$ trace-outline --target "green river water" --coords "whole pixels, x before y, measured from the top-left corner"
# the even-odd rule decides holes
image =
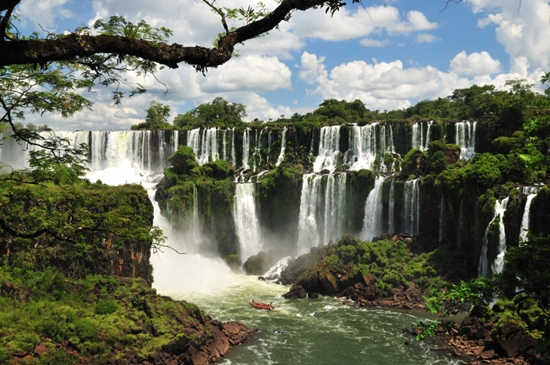
[[[287,292],[289,288],[269,282],[260,281],[254,276],[227,274],[231,276],[222,285],[207,291],[193,291],[183,292],[159,290],[162,294],[167,294],[176,299],[182,299],[196,304],[207,314],[222,321],[237,320],[259,330],[250,343],[233,348],[227,356],[219,362],[223,364],[255,365],[260,364],[310,364],[314,365],[355,364],[401,364],[456,364],[453,360],[434,347],[422,342],[415,341],[413,337],[401,330],[427,317],[425,313],[401,310],[392,310],[379,308],[359,309],[344,306],[339,299],[331,298],[285,300],[281,295]],[[273,302],[277,304],[277,310],[271,311],[254,309],[247,302],[252,299],[264,302]],[[411,344],[405,345],[406,340]]]

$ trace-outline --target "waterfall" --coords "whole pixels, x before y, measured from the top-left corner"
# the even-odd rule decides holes
[[[504,261],[504,257],[506,249],[506,243],[505,230],[503,218],[505,213],[509,197],[505,197],[501,202],[497,201],[495,204],[494,213],[493,217],[487,227],[483,238],[478,267],[478,275],[485,277],[492,273],[498,273],[502,272]],[[490,229],[497,218],[499,221],[499,244],[497,248],[498,251],[495,260],[491,266],[491,272],[489,272],[488,249],[489,240],[488,238]]]
[[[494,262],[491,267],[492,269],[492,273],[501,273],[503,269],[504,265],[504,258],[506,250],[506,240],[504,220],[504,214],[506,210],[509,198],[507,197],[501,201],[501,204],[496,206],[497,215],[499,218],[499,239],[498,252]]]
[[[197,162],[202,165],[211,161],[219,160],[219,157],[217,143],[217,127],[212,127],[214,128],[202,129],[198,128],[187,131],[187,145],[191,147],[195,153]]]
[[[403,226],[405,232],[413,236],[419,234],[420,206],[419,200],[420,196],[419,191],[419,185],[418,183],[419,179],[412,180],[405,181],[404,192],[404,221]]]
[[[233,213],[237,234],[239,238],[241,251],[241,257],[243,261],[262,250],[262,243],[260,229],[260,225],[257,213],[256,201],[254,195],[255,183],[236,183],[235,199]]]
[[[535,187],[523,187],[523,193],[528,194],[526,202],[522,219],[521,229],[519,237],[521,242],[526,242],[529,229],[529,221],[530,209],[532,200],[536,195],[539,190]]]
[[[362,231],[363,240],[370,241],[375,237],[381,235],[383,232],[383,212],[382,197],[384,177],[380,176],[377,176],[375,181],[374,188],[370,191],[365,204],[365,214]]]
[[[390,183],[389,197],[388,208],[388,231],[391,235],[395,233],[395,187],[394,189],[395,184],[393,178]]]
[[[244,169],[245,170],[246,170],[250,169],[249,162],[250,141],[250,129],[251,128],[247,127],[244,132],[243,135],[243,156],[242,165]]]
[[[319,194],[319,188],[321,180],[320,177],[313,174],[304,174],[303,179],[301,193],[299,220],[299,230],[298,253],[300,254],[308,252],[309,248],[314,247],[319,245],[321,239],[320,238],[317,225],[317,198]]]
[[[320,133],[319,150],[318,155],[314,163],[314,172],[320,172],[326,169],[332,173],[335,170],[339,153],[340,125],[321,128]]]
[[[372,170],[378,152],[377,145],[376,131],[378,123],[371,123],[373,124],[362,126],[351,126],[349,133],[349,148],[346,153],[345,160],[350,167],[350,169],[356,171],[362,169],[368,169]],[[383,154],[382,149],[379,153]]]
[[[456,135],[455,140],[457,145],[461,146],[460,158],[467,160],[471,159],[475,152],[475,146],[476,132],[477,122],[462,121],[456,123]]]
[[[415,122],[412,127],[412,147],[413,149],[417,149],[424,150],[423,137],[423,124],[418,122]]]
[[[433,122],[433,120],[432,120],[428,122],[424,147],[424,150],[427,150],[429,146],[430,140],[430,132]]]
[[[323,176],[312,174],[305,174],[303,178],[301,194],[299,219],[298,226],[298,253],[300,254],[308,252],[310,248],[325,244],[332,240],[338,239],[344,233],[346,218],[345,214],[346,208],[346,174],[333,175],[333,174]]]
[[[286,148],[286,138],[287,128],[286,125],[283,129],[282,134],[281,148],[280,153],[278,157],[277,161],[275,165],[277,167],[283,162]]]

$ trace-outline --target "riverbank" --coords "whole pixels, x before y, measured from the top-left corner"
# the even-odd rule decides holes
[[[207,315],[194,304],[160,295],[142,279],[90,275],[81,280],[70,279],[51,269],[42,273],[20,270],[10,271],[4,268],[0,272],[0,327],[2,331],[0,338],[0,363],[13,364],[31,363],[36,364],[139,364],[146,365],[176,363],[202,365],[215,362],[228,353],[232,347],[247,341],[254,330],[237,321],[220,322]]]

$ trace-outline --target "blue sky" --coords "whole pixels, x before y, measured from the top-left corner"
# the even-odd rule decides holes
[[[88,95],[94,102],[94,112],[81,112],[69,120],[50,115],[28,118],[27,122],[47,124],[59,130],[128,130],[131,125],[143,121],[148,104],[154,100],[170,105],[173,116],[220,96],[229,101],[246,104],[249,118],[267,120],[313,110],[324,100],[330,98],[352,100],[359,99],[371,110],[399,109],[414,105],[418,100],[449,96],[455,88],[465,88],[475,84],[492,84],[501,89],[507,80],[524,78],[540,87],[540,75],[550,69],[550,6],[546,0],[470,0],[457,4],[452,3],[445,11],[445,1],[363,0],[363,6],[349,5],[331,17],[320,10],[294,13],[290,21],[268,35],[248,42],[237,49],[240,55],[217,69],[210,70],[205,78],[183,63],[177,70],[164,69],[157,77],[169,86],[169,93],[163,97],[163,86],[151,79],[143,80],[129,74],[128,78],[144,84],[151,90],[148,94],[125,100],[121,106],[113,106],[110,100],[111,90],[98,88],[94,94]],[[213,37],[222,30],[220,19],[199,0],[78,0],[23,0],[19,11],[22,21],[19,28],[24,31],[39,30],[38,24],[47,30],[61,32],[113,15],[122,15],[131,21],[145,20],[156,27],[165,26],[175,31],[171,41],[186,45],[209,45]],[[218,0],[215,4],[228,7],[246,7],[257,2],[244,0]],[[275,0],[264,1],[268,8],[275,8]]]

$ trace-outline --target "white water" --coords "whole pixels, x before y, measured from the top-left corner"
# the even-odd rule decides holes
[[[504,266],[504,258],[506,251],[506,240],[504,220],[504,214],[506,210],[509,198],[507,197],[501,201],[501,204],[496,206],[497,214],[499,218],[499,240],[498,251],[497,256],[491,267],[492,269],[492,273],[502,273]]]
[[[391,235],[395,233],[395,195],[394,180],[392,179],[391,178],[389,195],[388,212],[388,231]]]
[[[340,130],[341,126],[337,126],[321,127],[320,134],[319,149],[318,154],[314,163],[314,172],[320,172],[326,169],[333,173],[338,162],[339,150]]]
[[[536,196],[538,189],[534,187],[523,187],[523,194],[528,194],[524,211],[522,218],[522,222],[521,229],[519,237],[520,239],[520,243],[527,241],[527,237],[529,229],[530,210],[532,199]]]
[[[464,122],[456,122],[456,136],[455,138],[456,144],[460,145],[461,149],[460,156],[461,159],[469,160],[473,157],[475,152],[475,148],[476,130],[477,122],[462,121]]]
[[[233,215],[236,227],[237,234],[239,238],[241,250],[241,258],[243,262],[249,257],[256,254],[262,250],[262,240],[259,220],[257,214],[257,210],[256,201],[254,195],[255,183],[236,183],[235,199],[233,211]]]
[[[413,236],[419,234],[420,210],[420,203],[419,201],[420,197],[418,179],[410,180],[405,182],[404,191],[404,220],[403,225],[405,233],[407,233]]]
[[[415,122],[412,127],[412,147],[413,149],[417,149],[424,150],[423,135],[423,124],[418,122]]]
[[[301,194],[300,209],[298,225],[298,233],[299,239],[297,244],[298,254],[309,252],[310,248],[326,244],[331,240],[335,240],[341,237],[344,232],[345,223],[346,193],[346,174],[333,175],[333,174],[323,176],[312,174],[305,174],[303,178]]]
[[[193,149],[195,153],[197,161],[200,165],[219,159],[217,140],[217,127],[202,129],[198,128],[187,131],[187,145]]]
[[[481,250],[480,258],[478,266],[478,275],[481,276],[486,277],[490,274],[498,273],[502,272],[504,261],[504,257],[506,250],[506,240],[504,226],[504,214],[506,210],[509,197],[507,197],[500,201],[495,202],[494,214],[493,218],[486,228]],[[499,244],[497,250],[497,256],[492,264],[489,263],[488,256],[488,236],[492,223],[498,218],[499,220]],[[490,267],[491,271],[488,271]]]
[[[250,168],[249,163],[250,142],[250,128],[247,127],[244,132],[243,135],[243,156],[242,165],[244,169],[244,170],[248,170]]]
[[[351,126],[349,133],[349,149],[346,154],[346,159],[347,163],[350,167],[350,170],[356,171],[362,169],[367,169],[372,170],[378,151],[376,134],[378,123],[373,123],[373,124],[362,126]]]
[[[284,159],[286,148],[286,139],[287,127],[285,126],[282,132],[282,136],[281,147],[280,153],[276,162],[275,166],[279,166],[282,163]]]
[[[365,214],[361,236],[365,241],[370,241],[375,237],[381,235],[383,232],[383,212],[382,197],[384,177],[380,176],[377,176],[375,181],[374,188],[370,191],[365,204]]]

